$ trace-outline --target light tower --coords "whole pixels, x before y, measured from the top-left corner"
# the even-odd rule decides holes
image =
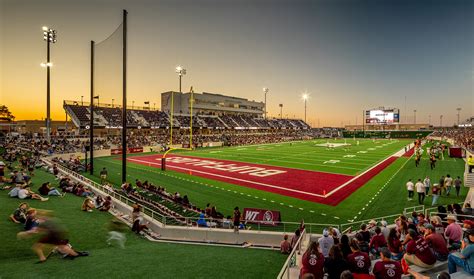
[[[461,109],[459,106],[457,109],[456,107],[457,113],[457,124],[459,127],[460,121],[460,115]]]
[[[269,92],[269,88],[265,87],[264,86],[263,90],[265,98],[264,103],[264,114],[266,120],[267,118],[267,93]]]
[[[182,93],[182,76],[186,74],[186,68],[185,70],[182,66],[178,66],[175,68],[175,72],[178,74],[179,78],[179,92]]]
[[[414,113],[414,124],[416,124],[416,114],[417,110],[415,108]]]
[[[307,105],[307,101],[309,97],[309,94],[308,93],[304,93],[302,96],[302,97],[304,101],[304,121],[306,124],[306,119]]]
[[[57,39],[57,31],[53,29],[44,26],[42,27],[43,33],[43,38],[47,45],[47,59],[46,63],[42,63],[41,66],[46,68],[47,70],[47,101],[46,124],[46,137],[48,142],[50,142],[51,132],[50,106],[50,69],[52,66],[52,64],[50,60],[50,45],[51,43],[55,43],[57,42],[56,37]]]
[[[443,115],[440,115],[440,127],[442,127],[442,123]]]

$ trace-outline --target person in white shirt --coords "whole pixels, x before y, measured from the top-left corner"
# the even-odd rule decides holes
[[[44,198],[37,194],[31,191],[29,187],[23,186],[18,192],[18,198],[23,200],[24,199],[35,199],[43,201],[47,201],[48,199],[49,198]]]
[[[429,196],[429,192],[431,185],[431,181],[429,177],[427,175],[423,182],[425,188],[425,192],[426,196]]]
[[[408,201],[412,201],[413,200],[414,192],[414,185],[411,179],[408,179],[410,180],[406,183],[406,187],[408,192]]]
[[[445,179],[444,181],[445,181],[444,185],[445,185],[447,197],[448,196],[450,195],[451,187],[452,189],[453,180],[450,176],[449,174],[448,174]]]
[[[319,238],[318,240],[320,247],[321,251],[325,258],[327,258],[329,255],[329,251],[334,244],[334,238],[329,235],[329,231],[326,229],[324,229],[323,232],[323,237]]]
[[[419,205],[424,203],[425,195],[425,188],[424,183],[422,183],[421,179],[418,179],[417,183],[415,185],[418,196]]]

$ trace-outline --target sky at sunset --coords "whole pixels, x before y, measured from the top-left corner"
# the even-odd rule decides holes
[[[456,108],[461,106],[463,119],[474,115],[474,1],[466,0],[425,1],[407,0],[315,0],[311,1],[297,0],[155,0],[0,0],[0,103],[8,106],[17,119],[41,119],[45,117],[46,105],[46,71],[39,65],[46,60],[46,44],[43,40],[41,27],[46,25],[58,30],[58,42],[52,46],[52,120],[63,120],[65,115],[62,105],[63,100],[89,100],[90,76],[90,40],[100,42],[109,36],[121,23],[123,8],[129,11],[128,32],[128,101],[140,106],[146,100],[160,108],[160,92],[178,90],[178,78],[174,70],[175,66],[182,65],[188,70],[183,79],[183,90],[193,85],[195,92],[212,92],[263,101],[262,87],[269,87],[267,110],[270,116],[279,116],[278,104],[283,103],[283,116],[304,118],[304,104],[300,96],[306,91],[311,95],[307,104],[308,122],[314,126],[331,126],[361,123],[363,109],[383,106],[400,108],[402,121],[413,122],[413,109],[417,110],[417,123],[427,123],[430,114],[432,124],[439,124],[439,115],[444,114],[443,124],[453,124],[456,120]],[[100,101],[110,103],[111,96],[103,96]]]

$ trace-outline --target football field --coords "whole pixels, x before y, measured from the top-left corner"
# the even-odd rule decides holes
[[[428,160],[424,157],[419,168],[414,168],[413,159],[408,156],[403,156],[405,146],[412,142],[411,140],[370,140],[356,139],[328,140],[324,139],[285,143],[201,149],[191,151],[181,150],[172,151],[167,157],[167,171],[161,171],[161,160],[162,154],[152,153],[128,155],[128,181],[134,183],[135,179],[146,180],[164,188],[171,193],[178,192],[182,195],[187,195],[192,203],[203,209],[209,202],[225,215],[231,215],[234,206],[277,210],[281,212],[282,221],[297,222],[304,218],[306,222],[321,223],[343,223],[361,219],[400,213],[406,207],[417,205],[415,201],[407,201],[405,185],[408,178],[417,179],[428,175],[437,180],[440,176],[449,173],[453,176],[462,174],[464,164],[462,160],[450,158],[439,162],[435,170],[430,170]],[[120,186],[121,162],[118,156],[95,158],[96,171],[104,166],[109,170],[110,182]],[[453,202],[463,198],[443,197],[440,202],[448,201]],[[431,205],[431,197],[424,202]]]

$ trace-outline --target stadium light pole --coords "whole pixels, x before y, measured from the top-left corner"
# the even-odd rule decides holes
[[[153,103],[154,107],[154,110],[156,110],[156,103]]]
[[[178,74],[179,78],[179,92],[182,93],[182,76],[186,74],[186,69],[185,69],[181,66],[180,65],[175,68],[175,72]]]
[[[302,96],[302,97],[304,101],[304,121],[306,124],[306,119],[307,105],[307,101],[309,97],[310,96],[306,93],[305,92]]]
[[[144,105],[148,105],[148,110],[150,110],[150,102],[148,101],[146,101],[145,100]]]
[[[112,98],[112,108],[114,108],[114,100],[116,100]]]
[[[280,110],[280,119],[284,118],[283,117],[282,112],[283,104],[279,104]]]
[[[443,115],[440,115],[440,127],[442,127],[442,123]]]
[[[56,43],[57,41],[57,31],[53,29],[44,26],[42,27],[43,33],[43,38],[47,45],[47,59],[46,63],[42,63],[41,66],[45,67],[47,70],[47,104],[46,121],[46,125],[47,141],[50,142],[51,132],[50,106],[50,70],[52,66],[52,64],[50,60],[50,44],[52,43]]]
[[[132,101],[132,111],[134,108],[134,101]]]
[[[264,115],[265,117],[263,118],[267,119],[267,93],[269,92],[269,88],[265,87],[263,88],[264,96],[265,96],[264,99]]]
[[[460,121],[460,115],[461,109],[459,106],[457,109],[456,107],[457,113],[457,124],[459,127]]]
[[[416,124],[416,114],[417,110],[416,109],[412,112],[414,112],[414,124]]]
[[[81,95],[81,106],[83,106],[83,97],[85,97]]]

